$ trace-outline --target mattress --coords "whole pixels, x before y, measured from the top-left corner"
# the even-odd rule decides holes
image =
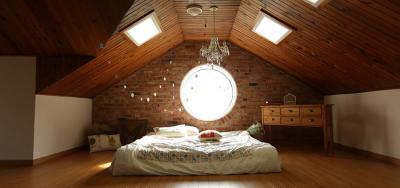
[[[120,175],[189,175],[228,174],[262,173],[273,172],[281,172],[281,162],[276,148],[267,143],[261,142],[251,137],[247,131],[232,131],[230,132],[222,132],[223,138],[218,142],[200,142],[197,136],[189,136],[177,138],[171,138],[155,135],[148,135],[130,144],[123,146],[116,151],[109,171],[115,176]]]

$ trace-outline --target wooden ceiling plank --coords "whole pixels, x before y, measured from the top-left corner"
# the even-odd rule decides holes
[[[391,76],[386,73],[387,74],[382,74],[385,76],[390,79],[393,79],[394,78],[393,75]],[[289,41],[295,39],[292,37],[293,38],[289,38],[292,36],[289,36],[287,40]],[[370,68],[366,69],[369,70],[366,72],[372,72],[372,69]],[[361,85],[359,84],[353,83],[355,84],[351,84],[354,85]],[[358,90],[363,88],[356,88]],[[365,75],[362,77],[365,78]],[[363,81],[359,82],[359,83],[363,83],[361,82]],[[389,81],[385,81],[388,82],[389,84]],[[249,23],[249,21],[246,22]],[[260,2],[255,2],[258,3]],[[255,11],[257,10],[252,10]],[[247,3],[249,3],[248,1]],[[294,36],[296,36],[295,34]],[[364,78],[363,80],[365,80]],[[351,88],[350,89],[351,91]]]
[[[7,41],[13,41],[14,45],[12,45],[17,47],[14,49],[20,53],[26,51],[31,48],[36,44],[31,40],[22,41],[17,38],[26,38],[30,37],[29,31],[36,31],[30,28],[28,30],[26,26],[31,26],[27,23],[32,23],[33,26],[38,25],[36,20],[32,19],[33,17],[29,9],[22,0],[16,0],[14,1],[0,1],[1,12],[0,12],[2,19],[0,19],[0,32],[2,32],[4,36],[8,38]],[[36,48],[30,52],[30,55],[36,53]],[[41,47],[42,43],[37,44],[37,48]],[[19,31],[18,36],[16,35],[15,31]],[[22,15],[22,13],[26,13],[26,16]],[[17,12],[12,10],[20,10]],[[4,55],[11,55],[9,54],[3,54]],[[18,20],[23,20],[21,21]]]
[[[226,40],[230,34],[233,24],[232,20],[235,18],[240,2],[239,0],[215,1],[211,2],[207,0],[192,2],[202,6],[203,12],[199,15],[194,17],[190,15],[186,12],[186,6],[191,3],[187,1],[174,0],[174,4],[178,17],[179,24],[181,25],[182,30],[185,40],[209,40],[211,36],[213,36],[214,27],[213,20],[213,13],[208,9],[212,5],[218,5],[218,10],[215,14],[215,23],[216,27],[215,29],[217,36],[221,39]],[[206,27],[204,26],[206,23]]]
[[[382,55],[372,55],[366,54],[365,50],[362,55],[361,53],[360,55],[359,50],[357,51],[353,50],[355,49],[360,49],[353,44],[348,42],[348,41],[352,41],[351,39],[343,40],[340,39],[342,38],[334,33],[333,34],[334,38],[340,42],[342,44],[339,46],[337,46],[337,48],[342,49],[346,49],[350,51],[354,51],[353,55],[357,54],[363,58],[368,64],[375,64],[375,68],[381,69],[387,72],[389,72],[396,77],[400,76],[395,74],[392,70],[400,70],[400,66],[397,64],[388,68],[385,66],[381,66],[381,63],[376,63],[380,61],[391,62],[394,60],[385,60],[381,59]],[[310,28],[304,28],[304,30],[307,30],[311,32],[314,32],[317,36],[326,35],[325,33],[333,33],[329,31],[328,31],[320,32],[322,30],[327,27],[323,27],[319,28],[315,28],[314,30]],[[302,19],[300,24],[303,23],[307,23],[309,19]],[[304,10],[301,12],[304,13],[308,11]],[[298,16],[295,18],[299,18],[302,16]],[[315,31],[319,31],[319,33],[315,33]],[[364,58],[369,57],[369,60]],[[375,52],[377,50],[375,50],[370,49]]]
[[[154,0],[148,3],[153,6],[148,6],[142,1],[137,2],[141,7],[133,5],[130,9],[136,12],[129,11],[128,18],[124,18],[122,23],[117,27],[121,27],[127,24],[132,24],[133,21],[140,17],[139,13],[144,13],[153,8],[159,18],[163,32],[159,35],[139,47],[138,47],[121,32],[117,33],[107,42],[106,46],[97,57],[90,62],[84,65],[62,79],[41,91],[41,93],[56,94],[62,94],[85,97],[92,97],[108,87],[116,83],[147,63],[161,55],[171,48],[179,44],[183,41],[182,31],[177,21],[178,19],[173,5],[173,1],[163,1],[163,3]]]
[[[376,66],[373,70],[369,67],[371,63],[369,59],[365,59],[365,57],[361,56],[359,57],[364,59],[364,61],[357,61],[354,63],[348,63],[353,61],[349,59],[343,59],[344,57],[351,58],[355,55],[353,53],[352,56],[341,56],[343,53],[339,51],[331,51],[337,49],[342,49],[340,50],[346,49],[345,44],[340,45],[332,48],[332,42],[328,45],[321,46],[321,44],[325,44],[327,43],[310,40],[307,40],[307,38],[302,38],[303,42],[302,45],[308,45],[310,49],[315,45],[315,53],[325,57],[322,61],[327,63],[331,60],[333,62],[329,64],[337,64],[348,70],[352,70],[352,76],[354,80],[355,73],[359,72],[357,82],[355,85],[358,83],[372,83],[365,79],[365,73],[369,73],[370,75],[374,75],[382,77],[386,77],[386,80],[389,81],[395,79],[399,79],[395,77],[397,76],[387,74],[387,70],[381,68]],[[296,33],[295,37],[301,35],[302,31],[306,31],[310,34],[313,30],[310,28],[306,28]],[[338,61],[338,57],[332,58],[326,58],[333,55],[329,54],[337,54],[344,60]],[[349,79],[349,75],[342,75]],[[270,11],[275,12],[273,13],[279,14],[279,12]],[[382,73],[377,75],[377,72]],[[299,41],[298,39],[293,41]],[[338,71],[343,73],[343,71]],[[310,37],[313,35],[309,35]],[[334,67],[338,68],[337,66]]]
[[[318,12],[307,11],[307,9],[299,6],[299,7],[303,14],[306,13],[310,13],[313,15],[302,21],[307,23],[307,20],[311,20],[312,22],[317,23],[322,26],[317,29],[316,31],[324,30],[338,38],[343,38],[343,41],[351,41],[353,44],[358,46],[371,52],[375,52],[377,48],[380,49],[384,49],[381,51],[391,51],[394,50],[386,45],[394,43],[384,39],[389,43],[382,43],[382,40],[371,40],[376,38],[378,36],[382,36],[386,38],[386,36],[380,33],[376,32],[373,27],[368,27],[360,23],[360,21],[354,20],[349,16],[340,11],[336,8],[332,8],[332,6],[326,6]],[[293,3],[287,6],[296,6],[295,2],[284,2],[288,4]],[[327,30],[325,30],[329,28],[338,30],[338,32],[334,32]],[[373,45],[367,44],[367,41],[362,39],[368,39],[368,42],[372,42]],[[328,5],[334,4],[332,0]],[[322,21],[324,20],[330,20],[328,21]],[[334,2],[337,3],[337,1]]]
[[[263,46],[270,45],[273,50],[271,51],[278,51],[278,54],[285,54],[285,56],[280,55],[280,58],[289,57],[288,55],[294,55],[297,57],[292,57],[286,60],[289,61],[296,61],[300,59],[304,59],[305,58],[296,52],[284,53],[293,49],[287,47],[287,42],[283,42],[277,46],[267,41],[251,31],[255,18],[258,13],[258,11],[252,10],[251,6],[257,6],[257,4],[252,4],[251,2],[247,2],[242,4],[239,10],[244,12],[244,14],[238,13],[238,17],[243,16],[238,19],[242,21],[235,21],[234,27],[238,30],[242,30],[242,34],[248,35],[251,38],[255,38],[254,42],[259,43]],[[314,61],[312,61],[304,64],[300,63],[303,66],[309,67],[307,69],[313,70],[317,69],[318,70],[326,70],[321,68],[321,64]],[[321,74],[316,77],[324,77],[324,75],[334,76],[336,75],[329,74],[319,71],[314,71],[314,74]],[[330,78],[330,79],[342,82],[340,83],[346,82],[346,80],[339,76]],[[284,40],[291,41],[294,34],[293,34]],[[250,12],[253,15],[251,15],[254,19],[250,19]],[[255,9],[260,10],[261,6]],[[311,69],[311,65],[316,68]],[[243,28],[248,28],[245,30],[241,29]],[[248,20],[244,18],[247,16]],[[247,25],[241,25],[245,23]],[[296,60],[289,60],[294,59]]]
[[[74,55],[95,56],[100,51],[99,46],[99,42],[105,42],[109,38],[126,9],[132,4],[133,0],[121,0],[117,1],[109,0],[62,1],[40,0],[33,1],[27,0],[14,0],[10,1],[0,1],[0,31],[3,36],[7,36],[7,40],[12,41],[16,45],[10,46],[15,50],[4,49],[0,43],[0,55],[38,55],[42,56],[65,55]],[[110,11],[105,11],[107,6]],[[10,51],[17,52],[9,54]]]

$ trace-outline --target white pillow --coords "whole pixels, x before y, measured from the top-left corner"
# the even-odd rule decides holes
[[[199,134],[199,130],[195,127],[182,124],[183,125],[178,125],[170,127],[156,127],[153,129],[156,135],[157,135],[168,137],[177,137],[192,136],[196,136]]]
[[[156,127],[153,129],[156,135],[158,135],[168,137],[181,137],[186,136],[185,125],[176,125],[178,126],[166,127]]]
[[[90,152],[104,151],[109,150],[114,150],[120,147],[121,147],[120,135],[118,134],[114,134],[116,135],[98,135],[88,136],[90,147]]]
[[[199,133],[199,129],[193,126],[185,125],[186,135],[189,136],[197,136]]]

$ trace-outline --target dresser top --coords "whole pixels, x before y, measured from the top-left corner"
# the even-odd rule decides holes
[[[260,106],[261,108],[276,107],[314,107],[319,106],[317,107],[326,106],[333,106],[333,104],[300,104],[298,105],[266,105]]]

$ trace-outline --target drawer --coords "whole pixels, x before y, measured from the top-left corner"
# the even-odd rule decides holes
[[[299,125],[300,123],[300,118],[298,117],[281,117],[281,124],[290,125]]]
[[[301,107],[301,115],[306,116],[316,116],[321,115],[321,107]]]
[[[280,123],[281,118],[278,116],[266,116],[268,117],[264,117],[264,124],[269,125],[279,125]]]
[[[318,126],[322,126],[322,121],[321,117],[301,117],[301,124],[306,125]]]
[[[283,107],[285,108],[281,108],[281,115],[288,116],[298,116],[299,114],[299,108],[297,107]]]
[[[266,107],[261,109],[263,109],[264,116],[265,115],[270,115],[279,116],[280,114],[280,108],[278,107]]]

